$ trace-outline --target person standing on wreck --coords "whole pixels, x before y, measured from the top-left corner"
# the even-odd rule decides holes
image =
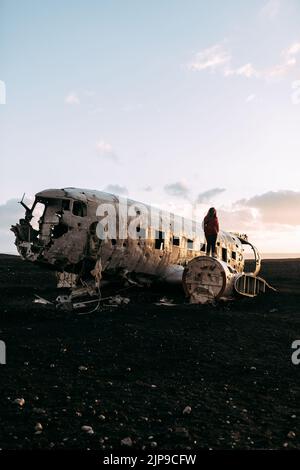
[[[216,209],[214,208],[210,208],[207,214],[204,219],[203,224],[204,231],[207,243],[207,246],[206,253],[209,257],[212,250],[212,256],[215,257],[217,256],[216,249],[216,243],[219,230],[219,224]]]

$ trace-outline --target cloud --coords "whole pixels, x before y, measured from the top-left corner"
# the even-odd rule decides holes
[[[250,63],[248,63],[236,69],[227,69],[224,71],[224,75],[227,76],[233,76],[231,75],[241,76],[247,78],[256,78],[260,76],[260,72],[254,68],[254,66]]]
[[[198,203],[208,203],[216,196],[224,192],[226,190],[223,188],[213,188],[211,189],[206,191],[199,194],[198,195],[196,201]]]
[[[235,206],[257,209],[261,218],[262,223],[269,224],[275,224],[295,226],[300,226],[300,191],[282,190],[278,191],[270,191],[263,194],[254,196],[248,199],[244,199],[236,202]]]
[[[267,19],[272,20],[276,18],[279,15],[281,7],[281,1],[279,0],[268,0],[265,4],[261,9],[260,12],[260,16]]]
[[[182,181],[181,181],[166,185],[164,187],[165,192],[171,196],[180,197],[184,197],[185,199],[188,195],[189,191],[189,189],[187,185],[186,182]]]
[[[150,192],[154,189],[150,186],[147,186],[143,188],[143,191],[148,192]]]
[[[297,64],[297,57],[300,53],[300,42],[295,42],[286,49],[281,52],[281,58],[282,58],[280,63],[264,71],[264,76],[267,78],[279,78],[284,76],[290,73],[294,68]]]
[[[75,92],[70,92],[65,98],[65,103],[69,105],[78,105],[80,104],[80,100],[78,96]]]
[[[213,46],[203,50],[197,53],[194,58],[192,62],[187,65],[188,69],[195,71],[202,71],[207,69],[212,70],[219,69],[217,68],[223,67],[231,62],[231,57],[228,51],[220,44],[217,44]]]
[[[118,185],[119,184],[110,184],[106,186],[105,191],[107,191],[109,193],[121,195],[126,195],[128,194],[128,190],[127,187]]]
[[[300,42],[295,42],[286,49],[281,52],[281,60],[276,64],[267,68],[258,68],[250,62],[237,66],[233,66],[233,59],[229,51],[220,45],[215,45],[196,54],[192,62],[187,65],[188,69],[195,72],[202,72],[206,70],[213,70],[219,73],[225,77],[241,77],[249,79],[253,78],[266,80],[282,78],[290,73],[294,69],[297,64],[297,56],[300,55]]]
[[[99,156],[109,159],[113,161],[118,162],[118,157],[115,153],[113,149],[112,145],[102,140],[101,140],[97,142],[96,147],[97,152]]]

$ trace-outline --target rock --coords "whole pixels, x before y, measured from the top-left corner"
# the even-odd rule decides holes
[[[85,366],[82,365],[77,368],[81,371],[86,371],[89,369]]]
[[[94,431],[92,427],[87,425],[85,425],[81,427],[81,430],[86,433],[92,435],[90,434],[94,434]]]
[[[34,426],[35,431],[39,432],[43,431],[43,427],[41,423],[37,422],[39,423],[36,423],[35,428]]]
[[[189,406],[186,406],[183,410],[183,412],[181,413],[186,414],[190,414],[192,410],[193,409]]]
[[[287,435],[288,438],[290,439],[294,439],[296,436],[295,432],[291,431],[289,431]]]
[[[106,417],[102,414],[100,415],[99,416],[99,420],[101,421],[105,421]]]
[[[150,447],[155,448],[157,447],[157,442],[153,441],[150,443]]]
[[[13,403],[19,405],[21,407],[23,407],[25,405],[25,401],[24,398],[18,398],[16,399],[15,399]]]
[[[126,437],[121,440],[121,445],[125,446],[130,447],[133,445],[132,439],[130,437]]]
[[[189,434],[188,430],[184,427],[175,427],[173,431],[174,434],[178,437],[185,438],[189,438]]]
[[[46,414],[46,410],[45,410],[41,408],[35,408],[34,406],[33,411],[34,413],[39,414],[45,415]]]

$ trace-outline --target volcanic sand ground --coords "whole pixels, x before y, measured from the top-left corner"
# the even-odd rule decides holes
[[[255,299],[242,299],[215,307],[188,305],[179,287],[132,288],[121,293],[131,298],[129,305],[116,307],[104,306],[101,311],[85,315],[55,310],[54,305],[33,304],[34,293],[53,301],[57,295],[53,274],[44,269],[25,262],[16,256],[1,255],[0,260],[0,339],[6,342],[7,364],[0,367],[0,449],[52,448],[119,449],[123,438],[131,437],[132,448],[165,449],[300,448],[300,366],[291,364],[292,342],[300,337],[300,260],[264,261],[262,275],[280,292],[263,295]],[[164,295],[178,304],[171,307],[154,305]],[[94,433],[89,434],[81,430],[83,425],[92,426]],[[22,407],[13,402],[18,398],[24,398],[25,403]],[[42,432],[36,434],[36,423],[42,424]],[[191,412],[182,414],[186,406],[191,407]]]

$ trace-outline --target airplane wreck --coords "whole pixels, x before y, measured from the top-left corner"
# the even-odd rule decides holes
[[[25,211],[24,218],[10,228],[16,236],[15,243],[19,253],[24,260],[46,265],[57,272],[59,287],[71,287],[71,294],[60,298],[61,302],[67,301],[74,304],[86,294],[90,299],[100,294],[101,283],[105,278],[118,277],[126,279],[130,282],[137,282],[142,278],[150,278],[182,284],[185,293],[190,302],[200,304],[243,296],[254,297],[270,288],[266,281],[258,276],[261,266],[261,259],[257,250],[248,240],[246,235],[231,232],[219,231],[216,257],[206,256],[206,241],[201,224],[145,204],[104,192],[73,188],[63,189],[48,189],[37,193],[31,208],[21,201]],[[247,244],[253,250],[255,267],[253,272],[245,272],[244,248]]]

